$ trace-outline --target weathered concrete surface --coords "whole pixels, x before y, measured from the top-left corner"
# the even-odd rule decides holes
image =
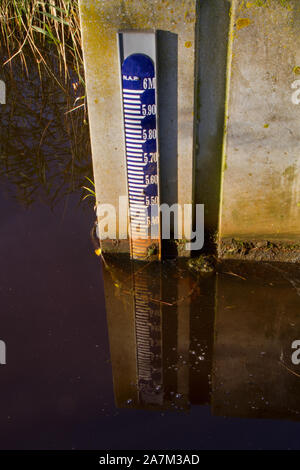
[[[161,179],[165,187],[171,174],[170,188],[171,196],[163,188],[161,202],[173,200],[175,195],[179,204],[187,204],[193,201],[194,103],[195,42],[196,0],[150,0],[80,0],[80,7],[90,124],[97,202],[113,204],[118,209],[118,197],[127,195],[125,158],[121,102],[120,95],[120,71],[117,40],[117,32],[121,30],[145,30],[154,29],[176,36],[178,52],[177,61],[177,88],[175,92],[169,75],[171,93],[169,99],[177,103],[177,123],[176,130],[171,122],[165,124],[165,129],[171,128],[173,132],[163,132],[160,137],[162,144],[161,161],[168,162],[161,166]],[[115,245],[116,250],[129,251],[128,244]],[[116,237],[121,238],[127,235],[122,228],[118,228]],[[177,145],[170,145],[166,143],[175,141]],[[174,166],[177,170],[174,176]]]
[[[221,239],[236,238],[244,240],[256,239],[285,241],[294,243],[300,236],[300,176],[299,167],[300,145],[300,105],[293,104],[292,97],[300,83],[294,85],[296,89],[291,88],[294,81],[299,78],[300,52],[300,5],[298,1],[280,0],[251,1],[233,0],[231,16],[231,48],[228,65],[229,81],[226,116],[227,120],[223,160],[224,173],[222,203],[220,215],[220,231]]]
[[[226,0],[200,0],[199,21],[197,26],[198,38],[198,55],[197,73],[198,77],[197,90],[197,112],[196,116],[197,124],[197,136],[195,160],[196,171],[195,176],[195,201],[205,205],[205,225],[206,243],[208,236],[213,236],[218,229],[219,217],[220,191],[222,160],[222,150],[224,126],[227,56],[228,37],[230,20],[230,2]]]

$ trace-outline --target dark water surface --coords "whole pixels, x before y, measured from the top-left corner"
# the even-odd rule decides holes
[[[216,274],[202,275],[189,271],[185,261],[133,266],[121,259],[107,259],[105,264],[95,255],[90,233],[95,218],[92,199],[81,203],[85,175],[92,175],[88,141],[80,115],[67,122],[61,117],[66,109],[66,100],[46,87],[42,90],[31,82],[24,87],[15,77],[9,83],[8,105],[1,107],[0,226],[0,292],[1,296],[0,337],[7,347],[6,365],[0,365],[0,449],[300,449],[300,365],[292,363],[292,343],[300,338],[300,267],[296,265],[241,263],[219,264]]]

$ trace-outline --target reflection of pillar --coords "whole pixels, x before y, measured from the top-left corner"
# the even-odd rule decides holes
[[[182,409],[187,407],[189,390],[189,366],[188,362],[189,348],[189,321],[191,282],[188,274],[182,278],[172,266],[167,266],[156,263],[143,264],[137,263],[123,264],[115,259],[104,270],[104,282],[107,314],[116,406],[121,407],[129,407],[162,409],[172,407]]]
[[[136,352],[136,341],[134,325],[135,321],[134,314],[134,299],[132,295],[133,289],[131,266],[127,263],[123,263],[119,256],[119,260],[114,260],[108,264],[106,269],[103,265],[104,285],[110,348],[114,387],[115,400],[118,407],[126,406],[127,402],[138,403],[138,396],[136,384],[137,371]]]
[[[189,395],[189,358],[190,336],[190,316],[191,298],[190,293],[191,287],[189,279],[179,279],[178,284],[178,298],[179,302],[177,308],[178,327],[177,332],[177,346],[178,362],[177,385],[178,393],[184,397],[187,402]],[[181,303],[180,299],[185,299]]]
[[[217,308],[215,328],[214,362],[212,408],[214,414],[218,415],[260,418],[299,418],[300,409],[299,404],[300,380],[295,374],[300,372],[299,367],[292,363],[292,342],[300,337],[299,313],[300,301],[297,290],[287,280],[292,279],[296,288],[297,267],[289,265],[287,272],[282,267],[249,264],[237,266],[225,270],[238,273],[242,278],[226,274],[219,274],[217,282]]]

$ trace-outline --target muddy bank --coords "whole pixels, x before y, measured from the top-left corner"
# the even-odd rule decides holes
[[[294,242],[271,240],[241,240],[232,238],[230,239],[223,239],[220,244],[219,253],[219,257],[225,259],[234,259],[254,261],[266,261],[283,262],[300,263],[300,244]]]

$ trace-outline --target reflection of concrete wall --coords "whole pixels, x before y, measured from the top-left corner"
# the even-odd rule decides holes
[[[300,379],[293,373],[300,374],[300,366],[292,364],[292,344],[295,339],[300,339],[299,316],[300,299],[297,290],[289,283],[288,278],[295,280],[296,270],[289,269],[289,273],[266,266],[259,268],[255,264],[238,271],[246,280],[224,274],[218,276],[217,289],[217,300],[215,330],[215,341],[213,361],[213,377],[212,410],[215,415],[260,418],[258,417],[299,419],[299,403]]]
[[[300,6],[298,0],[274,0],[254,1],[234,0],[232,6],[232,52],[228,66],[230,67],[230,88],[227,113],[227,132],[225,138],[224,161],[223,205],[221,215],[221,237],[230,237],[270,239],[277,238],[292,240],[300,236],[300,175],[299,171],[300,137],[299,119],[300,115],[300,105],[292,104],[292,84],[299,77],[300,67]]]

